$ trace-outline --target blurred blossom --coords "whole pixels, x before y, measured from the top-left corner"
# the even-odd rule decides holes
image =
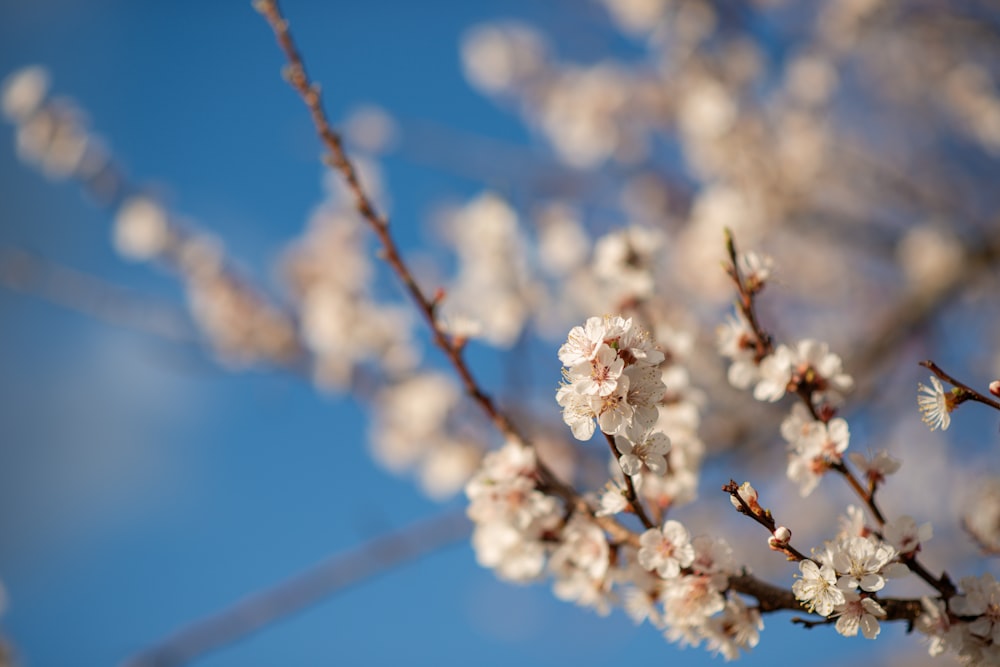
[[[170,241],[170,231],[165,210],[153,201],[145,197],[137,196],[128,200],[121,205],[115,220],[113,241],[116,249],[123,257],[136,261],[145,261],[154,258],[166,249]]]
[[[565,203],[551,203],[539,212],[537,216],[539,253],[541,270],[555,277],[564,276],[584,262],[589,252],[591,241],[586,231],[580,223],[577,212]]]
[[[993,154],[1000,152],[1000,96],[989,72],[985,67],[975,63],[962,63],[949,73],[945,82],[945,98],[954,114],[966,132],[979,141]]]
[[[679,130],[693,141],[712,141],[731,129],[737,117],[737,107],[729,91],[718,82],[708,78],[703,78],[695,81],[691,87],[685,91],[681,101],[678,116]]]
[[[906,231],[896,251],[904,275],[915,292],[933,292],[948,284],[960,269],[963,261],[963,253],[960,241],[943,225],[926,224],[913,227]]]
[[[507,202],[495,195],[487,193],[479,196],[451,215],[447,222],[447,234],[458,255],[459,265],[455,283],[447,292],[441,311],[446,320],[455,321],[455,317],[469,318],[481,324],[483,338],[500,347],[509,347],[518,339],[527,319],[534,289],[526,255],[527,243],[520,228],[517,214]]]
[[[383,108],[373,105],[366,105],[354,109],[343,124],[343,134],[355,146],[364,151],[375,154],[391,149],[398,135],[398,127],[392,116]]]
[[[643,299],[651,296],[654,288],[655,267],[661,256],[663,241],[661,233],[653,229],[636,226],[632,226],[622,230],[605,235],[596,241],[594,249],[593,270],[595,276],[608,287],[610,300],[614,302],[627,297]]]
[[[654,173],[643,173],[629,179],[622,189],[621,200],[621,206],[624,213],[628,216],[644,223],[662,225],[668,215],[670,200],[667,190],[667,184]]]
[[[419,479],[422,488],[431,499],[444,500],[453,496],[461,490],[477,468],[482,458],[483,448],[476,443],[454,442],[445,441],[431,449],[420,465]]]
[[[667,9],[671,4],[671,0],[601,0],[602,4],[606,7],[613,21],[623,31],[639,35],[653,31],[664,17]]]
[[[629,94],[627,86],[628,73],[609,64],[586,68],[565,69],[544,93],[540,103],[539,123],[542,131],[560,157],[570,166],[580,168],[593,167],[613,156],[622,143],[624,130],[621,124]]]
[[[816,54],[805,54],[795,58],[788,67],[786,75],[786,86],[793,99],[809,106],[817,106],[826,102],[835,90],[838,82],[838,75],[832,64],[826,59]]]
[[[26,67],[11,74],[4,80],[0,89],[0,107],[7,118],[13,122],[18,123],[24,122],[40,108],[46,96],[49,86],[49,74],[45,68],[36,65]]]
[[[762,224],[761,215],[755,203],[739,190],[728,186],[718,185],[702,190],[692,208],[690,221],[677,240],[674,249],[675,271],[680,282],[688,289],[704,297],[719,301],[728,299],[732,284],[722,271],[714,270],[724,258],[725,250],[719,240],[723,238],[723,230],[729,229],[746,244],[753,245]]]
[[[1000,554],[1000,479],[992,478],[981,483],[967,502],[966,509],[963,515],[963,522],[965,528],[985,552],[994,555]]]
[[[330,198],[317,207],[310,217],[305,232],[286,253],[284,267],[298,310],[303,341],[314,356],[314,379],[323,388],[341,391],[348,389],[356,378],[359,367],[368,364],[393,377],[405,374],[416,364],[419,356],[410,339],[413,319],[411,310],[402,304],[381,303],[372,296],[371,285],[374,274],[367,235],[356,215],[343,198],[348,196],[343,190],[332,189]]]
[[[488,93],[503,93],[525,82],[541,68],[546,52],[545,41],[532,26],[513,24],[490,25],[474,28],[463,38],[461,47],[462,63],[466,76],[473,85]]]

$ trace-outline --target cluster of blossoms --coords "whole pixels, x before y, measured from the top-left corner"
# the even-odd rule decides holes
[[[854,380],[843,371],[841,359],[823,343],[804,339],[794,349],[784,345],[775,346],[752,322],[752,300],[767,278],[769,262],[741,257],[730,271],[745,302],[719,331],[719,350],[731,361],[727,379],[740,390],[752,387],[755,399],[773,403],[789,392],[801,398],[781,424],[781,433],[790,450],[787,477],[798,484],[802,496],[812,493],[824,473],[835,467],[846,476],[854,475],[846,467],[844,457],[851,437],[848,422],[835,416],[844,392],[851,390]],[[842,635],[876,639],[888,614],[878,598],[888,580],[909,575],[922,544],[932,536],[930,523],[919,525],[908,515],[887,522],[879,516],[879,530],[867,527],[860,508],[850,507],[838,539],[827,543],[812,559],[800,559],[800,574],[791,589],[802,606],[819,616],[836,619],[835,628]],[[915,618],[916,627],[931,637],[930,653],[955,652],[963,662],[976,665],[995,664],[1000,657],[1000,588],[991,575],[962,578],[960,592],[925,577],[941,596],[923,598],[923,613]],[[932,427],[946,429],[956,393],[946,392],[941,382],[932,376],[930,388],[920,384],[919,405],[924,421]],[[902,463],[881,450],[869,458],[854,452],[849,458],[869,485],[866,500],[873,509],[874,492]],[[773,526],[770,514],[758,506],[756,491],[747,483],[736,492],[747,506],[742,510]],[[789,553],[790,530],[772,526],[771,548]],[[967,521],[971,535],[976,536],[975,523]],[[739,510],[742,505],[733,495],[733,503]]]
[[[564,383],[557,392],[557,401],[563,409],[563,418],[577,439],[586,440],[593,435],[596,422],[605,434],[622,436],[633,445],[623,456],[631,455],[664,470],[663,458],[668,446],[662,438],[654,438],[650,430],[658,419],[657,406],[666,390],[657,365],[664,360],[664,354],[654,348],[647,333],[628,319],[607,316],[589,318],[585,325],[572,328],[565,344],[559,349],[559,358],[567,368],[564,372]]]
[[[667,520],[662,527],[649,529],[640,536],[640,546],[635,555],[635,562],[644,572],[626,598],[626,610],[635,620],[646,620],[663,630],[667,639],[686,645],[698,646],[705,641],[709,650],[721,654],[728,660],[737,658],[741,650],[748,650],[757,644],[763,624],[758,610],[747,606],[740,597],[727,592],[729,577],[737,573],[738,568],[731,548],[725,540],[702,535],[691,539],[688,530],[677,520]]]
[[[637,546],[612,542],[601,526],[588,514],[575,510],[568,515],[563,502],[544,490],[533,449],[509,440],[501,449],[486,456],[480,469],[465,488],[470,502],[467,515],[476,523],[472,541],[478,561],[508,581],[528,582],[546,575],[552,577],[554,595],[606,614],[619,602],[636,622],[649,621],[673,641],[696,645],[706,642],[709,648],[731,660],[757,643],[762,623],[759,612],[728,591],[728,579],[738,571],[731,547],[723,540],[700,535],[692,540],[685,526],[671,519],[658,528],[651,528],[640,535]]]
[[[718,329],[718,347],[721,355],[730,359],[728,378],[733,387],[747,390],[752,384],[754,399],[766,402],[776,402],[788,394],[798,394],[804,401],[795,404],[781,425],[781,434],[788,444],[789,454],[787,477],[798,484],[801,495],[807,496],[815,489],[822,475],[832,467],[841,465],[850,440],[850,430],[846,420],[833,417],[846,392],[850,391],[854,383],[853,378],[844,372],[841,358],[830,351],[827,343],[805,338],[793,348],[783,344],[773,347],[751,324],[745,311],[741,309],[730,316],[726,324]],[[754,253],[738,256],[735,276],[740,278],[739,286],[751,297],[762,289],[770,274],[772,260]]]
[[[462,399],[458,386],[449,375],[425,370],[394,380],[380,390],[374,402],[376,410],[370,431],[370,444],[373,455],[385,468],[396,473],[415,471],[422,488],[431,498],[444,499],[460,491],[480,463],[483,449],[481,438],[459,427]]]
[[[795,596],[808,610],[825,617],[837,616],[836,630],[844,636],[856,636],[859,629],[866,638],[873,639],[881,632],[878,619],[886,616],[885,611],[871,595],[883,589],[888,578],[901,577],[909,573],[908,568],[897,560],[899,553],[896,549],[873,535],[865,536],[853,536],[826,544],[823,553],[816,556],[816,560],[804,560],[799,563],[801,576],[792,587]]]
[[[129,261],[156,262],[176,272],[184,282],[192,317],[221,360],[234,366],[262,362],[289,364],[301,353],[294,318],[242,279],[226,260],[221,243],[211,235],[180,223],[157,201],[129,184],[102,140],[87,128],[83,115],[69,99],[49,97],[49,74],[39,66],[28,66],[10,75],[3,83],[0,105],[8,119],[17,125],[17,146],[20,157],[54,179],[73,178],[81,182],[91,195],[115,209],[113,243],[120,255]]]
[[[536,287],[528,265],[527,242],[520,227],[517,214],[505,200],[491,192],[479,195],[449,215],[445,221],[447,239],[455,249],[457,257],[457,273],[447,291],[447,297],[441,305],[439,316],[445,320],[449,333],[482,339],[497,347],[509,348],[518,340],[537,300],[534,294]]]
[[[483,566],[493,568],[501,578],[513,581],[529,581],[540,576],[544,570],[549,544],[563,523],[563,508],[557,499],[539,489],[539,476],[534,451],[516,441],[508,441],[502,448],[485,456],[479,469],[466,486],[466,494],[469,500],[468,515],[476,524],[472,540],[478,562]]]
[[[412,342],[412,312],[402,303],[386,303],[377,299],[372,289],[374,271],[368,250],[368,240],[361,222],[354,215],[349,201],[333,179],[326,179],[327,197],[312,213],[303,234],[286,251],[284,266],[300,325],[303,342],[311,356],[314,382],[323,388],[345,392],[350,388],[361,368],[375,366],[386,378],[395,379],[412,371],[421,357]],[[375,168],[367,168],[364,173],[369,183],[378,183]]]
[[[738,389],[746,389],[754,384],[753,397],[760,401],[777,402],[788,393],[804,392],[816,404],[826,403],[832,407],[838,406],[844,396],[853,386],[853,377],[843,372],[841,357],[830,352],[828,344],[811,339],[804,339],[793,348],[782,344],[762,355],[758,351],[758,337],[742,312],[730,316],[725,326],[719,328],[718,341],[720,353],[731,360],[728,375],[730,383]]]
[[[991,574],[987,573],[979,577],[963,577],[960,581],[960,587],[963,593],[954,596],[946,603],[938,599],[923,598],[925,613],[918,618],[916,624],[917,629],[930,638],[929,653],[934,656],[947,652],[955,653],[963,663],[973,665],[1000,665],[1000,585]]]
[[[552,576],[554,594],[605,614],[619,602],[636,622],[648,621],[663,631],[669,640],[694,645],[706,643],[709,649],[731,660],[757,643],[762,625],[760,614],[729,589],[729,578],[739,573],[731,548],[724,540],[703,536],[692,539],[685,525],[672,519],[644,531],[634,542],[611,539],[598,519],[619,513],[643,499],[629,497],[621,477],[626,474],[641,489],[653,487],[652,494],[642,493],[661,514],[670,504],[677,485],[656,487],[652,480],[665,478],[670,441],[657,424],[681,433],[698,422],[670,413],[671,407],[689,413],[681,392],[667,402],[665,419],[658,408],[666,392],[659,367],[661,363],[686,387],[677,365],[665,363],[664,354],[653,347],[646,332],[623,317],[595,317],[573,329],[558,355],[568,369],[557,395],[572,431],[580,440],[593,434],[595,421],[615,445],[617,457],[613,478],[594,511],[568,507],[546,490],[532,449],[513,441],[484,458],[481,468],[465,488],[470,501],[468,513],[476,524],[473,541],[478,561],[506,579],[525,582],[545,575]]]

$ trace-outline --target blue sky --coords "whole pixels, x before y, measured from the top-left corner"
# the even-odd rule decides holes
[[[189,622],[382,532],[443,511],[412,486],[383,472],[367,457],[356,405],[320,395],[298,378],[275,372],[230,373],[194,349],[111,325],[22,294],[0,289],[0,573],[11,602],[0,624],[27,665],[112,665]],[[155,184],[174,209],[224,238],[228,249],[262,284],[274,286],[273,264],[280,245],[299,232],[309,211],[322,197],[319,151],[304,110],[278,75],[282,60],[268,28],[247,2],[140,2],[100,0],[0,1],[0,76],[31,62],[49,67],[56,92],[76,99],[137,181]],[[545,586],[510,587],[476,565],[469,545],[460,544],[365,583],[197,663],[209,666],[360,664],[602,665],[627,661],[707,663],[707,653],[670,646],[650,627],[635,628],[620,612],[605,620],[554,599]],[[462,33],[478,21],[516,17],[577,39],[566,47],[594,56],[622,45],[596,38],[600,11],[583,2],[370,0],[283,3],[294,32],[335,118],[361,102],[381,105],[401,119],[404,131],[426,122],[517,144],[529,140],[518,120],[469,89],[462,77],[457,48]],[[15,159],[10,125],[0,133],[0,248],[19,248],[134,290],[145,298],[180,305],[180,292],[169,276],[121,261],[109,247],[109,216],[70,184],[50,182]],[[389,156],[386,165],[397,230],[409,249],[427,237],[419,225],[436,200],[472,195],[482,184],[433,162],[425,147]],[[788,631],[786,617],[770,617],[761,645],[743,664],[772,664],[806,647],[838,646],[837,661],[867,647],[822,632]]]

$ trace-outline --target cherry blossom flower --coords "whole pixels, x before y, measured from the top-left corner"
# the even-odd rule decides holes
[[[624,361],[618,357],[617,352],[605,344],[601,344],[593,358],[573,366],[570,371],[570,375],[580,378],[574,385],[577,392],[588,395],[607,396],[616,390],[618,379],[624,369]]]
[[[925,596],[921,599],[924,612],[916,619],[915,626],[920,632],[928,636],[930,640],[928,651],[931,656],[939,655],[958,642],[956,637],[957,629],[952,623],[952,619],[947,611],[944,603],[939,600],[934,600]]]
[[[665,455],[670,451],[670,439],[660,431],[652,431],[645,428],[640,424],[635,424],[626,430],[624,434],[615,437],[615,445],[621,455],[618,460],[622,470],[630,476],[639,474],[644,468],[655,474],[660,475],[665,474],[667,467]]]
[[[580,514],[574,514],[562,531],[561,543],[550,558],[549,569],[559,577],[568,577],[577,571],[590,578],[601,580],[607,575],[609,567],[609,546],[603,532],[593,521]]]
[[[595,513],[596,516],[607,516],[617,514],[626,510],[630,506],[626,496],[626,490],[623,482],[608,482],[605,489],[599,496],[599,507]]]
[[[759,641],[759,633],[764,626],[760,613],[757,609],[748,607],[739,597],[734,596],[726,600],[724,612],[707,620],[703,629],[709,650],[717,655],[721,654],[727,661],[738,658],[741,650],[746,651],[756,646]]]
[[[774,262],[771,257],[751,251],[752,252],[742,253],[737,259],[737,264],[748,290],[752,293],[760,291],[769,278],[774,266]]]
[[[854,383],[853,378],[842,371],[842,361],[839,356],[829,351],[829,347],[827,343],[810,339],[806,339],[799,342],[796,348],[795,371],[797,378],[801,381],[806,381],[816,387],[816,391],[825,397],[831,393],[842,394],[852,390]]]
[[[661,378],[661,373],[657,368],[643,364],[637,364],[627,368],[623,374],[627,377],[628,383],[627,402],[634,408],[634,419],[645,427],[650,428],[656,423],[660,413],[660,401],[663,397],[666,387]]]
[[[918,404],[922,417],[922,421],[928,425],[932,431],[938,429],[947,430],[950,424],[950,413],[954,408],[954,406],[940,381],[935,376],[930,377],[931,387],[918,383]]]
[[[847,637],[857,636],[859,628],[866,639],[875,639],[880,632],[879,618],[884,618],[886,613],[880,605],[873,599],[869,597],[862,597],[854,591],[844,591],[845,601],[834,613],[838,618],[835,626],[838,633]]]
[[[792,378],[794,355],[792,350],[784,345],[780,345],[772,354],[764,358],[759,365],[759,372],[760,378],[755,387],[753,394],[755,399],[760,401],[775,402],[783,397]]]
[[[604,319],[597,317],[590,317],[583,326],[576,326],[572,328],[568,335],[567,341],[561,346],[558,352],[559,359],[565,366],[572,367],[582,362],[591,361],[604,341],[605,333]]]
[[[701,629],[709,617],[723,610],[725,606],[725,600],[718,587],[714,585],[712,577],[701,575],[685,575],[667,585],[663,598],[664,618],[667,625],[667,637],[672,640],[681,640],[695,645],[701,641]]]
[[[576,439],[585,441],[590,439],[594,432],[596,414],[592,406],[591,398],[578,393],[572,385],[564,384],[557,391],[556,398],[557,402],[563,409],[563,420],[571,429],[573,435]]]
[[[727,379],[732,386],[738,389],[746,389],[757,381],[760,375],[755,358],[756,350],[756,338],[751,327],[742,314],[738,312],[728,315],[725,323],[719,326],[716,331],[717,341],[717,347],[721,355],[732,360],[727,373]]]
[[[886,523],[883,527],[883,534],[886,542],[904,554],[916,551],[921,544],[932,538],[932,525],[928,522],[918,526],[912,516],[904,515]]]
[[[691,564],[692,570],[696,573],[711,577],[713,585],[722,591],[726,586],[728,577],[738,571],[732,548],[725,539],[704,535],[699,535],[692,540],[695,556]]]
[[[850,432],[847,422],[841,418],[836,418],[825,424],[818,421],[805,422],[796,433],[796,429],[789,427],[788,431],[799,436],[792,446],[787,469],[788,478],[798,483],[800,494],[804,497],[810,494],[831,465],[839,463],[842,459],[842,454],[849,445]]]
[[[849,455],[850,460],[854,463],[869,481],[871,484],[879,484],[883,482],[888,475],[897,472],[900,468],[903,462],[892,457],[884,450],[880,450],[869,458],[858,452],[854,452]]]
[[[637,556],[639,564],[647,570],[655,570],[661,577],[670,578],[679,576],[681,568],[689,566],[693,562],[695,554],[687,529],[679,522],[675,520],[667,520],[661,529],[655,528],[645,531],[640,537],[640,549]]]
[[[598,424],[603,432],[612,435],[616,435],[622,432],[631,424],[635,411],[635,406],[628,401],[629,375],[622,375],[619,379],[613,392],[607,395],[591,398],[591,405],[597,417]]]
[[[866,537],[851,537],[830,546],[829,564],[841,575],[837,582],[838,588],[849,591],[859,587],[864,591],[873,592],[881,590],[885,584],[885,575],[883,571],[897,555],[896,550],[873,536]],[[889,576],[901,574],[894,569]]]
[[[836,586],[837,576],[833,568],[828,565],[818,565],[814,561],[807,559],[799,563],[801,577],[794,582],[792,589],[797,599],[801,601],[808,610],[825,617],[830,615],[836,606],[845,603],[844,592]]]
[[[871,531],[866,524],[864,512],[861,508],[855,505],[851,505],[846,508],[845,514],[838,518],[839,529],[836,540],[842,540],[857,536],[865,537],[869,535]]]

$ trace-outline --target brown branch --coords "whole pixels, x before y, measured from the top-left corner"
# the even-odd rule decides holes
[[[738,512],[751,518],[763,526],[774,536],[778,526],[769,510],[761,508],[756,509],[750,506],[740,494],[738,485],[731,479],[729,483],[723,486],[722,490],[730,495],[737,505],[736,508]],[[809,559],[799,551],[786,542],[780,546],[776,545],[771,548],[785,553],[790,560],[802,561]]]
[[[739,269],[738,255],[732,231],[727,228],[725,232],[725,239],[727,252],[730,262],[726,269],[727,273],[735,283],[739,297],[737,305],[751,327],[755,337],[755,356],[758,363],[773,351],[773,342],[770,335],[762,328],[757,317],[754,298],[760,287],[755,290],[751,289],[743,279]]]
[[[956,379],[947,373],[931,360],[926,360],[919,363],[919,365],[924,367],[931,371],[939,378],[957,388],[959,392],[954,398],[955,407],[965,401],[970,400],[984,404],[997,410],[1000,410],[1000,403],[984,395],[972,388]]]
[[[469,524],[463,513],[448,513],[420,521],[362,544],[345,552],[336,554],[325,561],[269,588],[251,595],[216,613],[187,625],[157,644],[143,650],[124,662],[125,667],[163,667],[186,664],[205,654],[241,640],[262,629],[349,588],[369,580],[393,568],[418,559],[468,539]]]
[[[390,231],[389,220],[379,213],[364,188],[338,134],[332,127],[323,108],[319,85],[311,80],[276,0],[257,0],[254,6],[267,20],[287,61],[284,73],[286,80],[299,95],[309,112],[316,131],[327,152],[324,161],[341,174],[354,197],[356,209],[378,237],[381,247],[380,257],[391,267],[429,327],[435,344],[445,355],[460,379],[466,392],[484,411],[498,430],[507,437],[523,443],[528,442],[510,419],[481,387],[464,359],[462,342],[450,337],[438,324],[436,316],[437,300],[429,298],[417,284]],[[543,461],[537,460],[541,483],[578,511],[593,512],[572,488],[561,481]],[[596,521],[619,541],[633,541],[638,539],[610,517],[596,517]]]
[[[521,441],[525,441],[508,418],[495,404],[492,398],[481,389],[463,358],[461,346],[438,326],[436,315],[437,301],[428,297],[417,284],[402,256],[390,232],[388,219],[378,213],[374,204],[361,184],[353,164],[346,154],[339,134],[332,129],[323,108],[319,85],[311,81],[283,16],[275,0],[258,0],[254,6],[268,21],[288,62],[284,70],[285,79],[299,95],[309,112],[317,133],[327,151],[324,161],[342,176],[354,198],[356,208],[376,234],[382,247],[380,254],[399,279],[430,328],[435,343],[445,354],[459,376],[467,392],[485,411],[499,431]]]
[[[757,600],[761,612],[766,613],[784,610],[805,611],[791,591],[760,580],[750,574],[744,573],[730,577],[728,590],[750,596]],[[912,622],[923,613],[922,601],[918,599],[878,599],[879,605],[887,612],[884,621],[903,621]],[[815,624],[822,624],[823,622],[809,621]]]
[[[656,524],[649,518],[641,501],[638,497],[636,491],[633,481],[630,475],[622,471],[625,480],[626,488],[626,497],[633,511],[639,518],[646,529],[650,529],[654,528]],[[604,433],[605,437],[610,448],[613,457],[617,461],[620,455],[614,441],[614,436]]]

